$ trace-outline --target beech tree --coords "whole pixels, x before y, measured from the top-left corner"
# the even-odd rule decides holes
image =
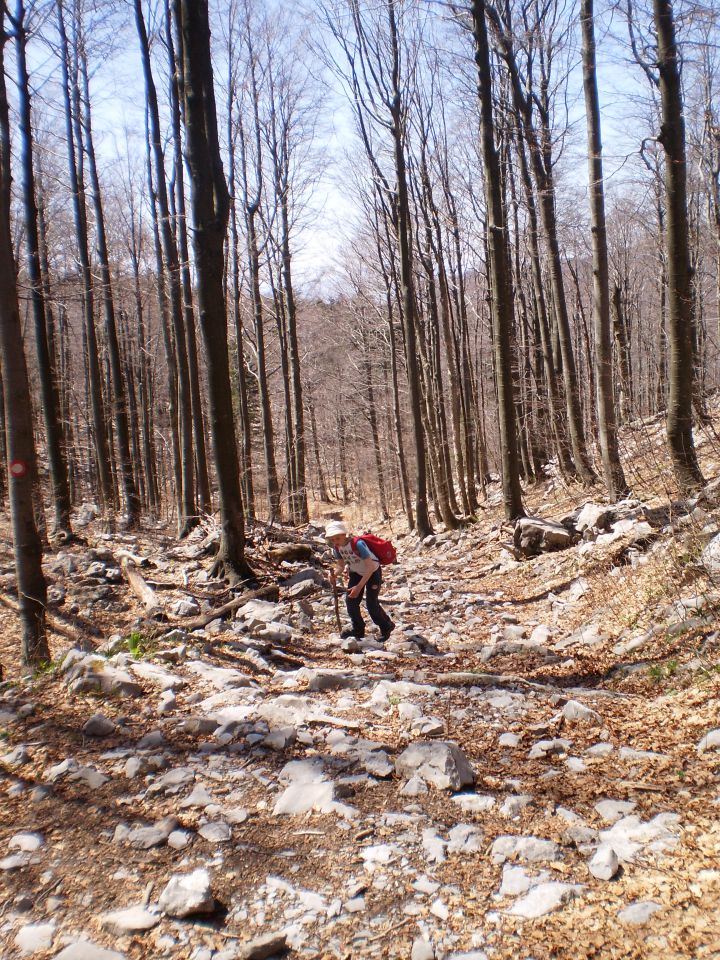
[[[503,493],[506,518],[514,520],[525,515],[520,485],[516,426],[512,380],[511,331],[513,324],[513,298],[510,284],[506,226],[503,211],[499,163],[496,151],[492,101],[493,94],[485,6],[484,0],[474,0],[472,7],[472,23],[478,79],[478,92],[481,108],[481,125],[480,132],[485,181],[489,267],[491,278],[491,308],[501,444]]]
[[[200,324],[204,340],[209,386],[211,432],[219,495],[221,536],[215,568],[233,584],[254,578],[245,556],[245,532],[229,367],[226,306],[224,288],[224,250],[229,218],[229,195],[220,153],[210,43],[207,0],[176,0],[174,7],[178,33],[184,103],[183,119],[186,133],[187,157],[192,193],[193,236]]]
[[[9,37],[4,24],[4,3],[0,8],[0,368],[2,372],[5,448],[3,469],[6,473],[9,492],[18,599],[22,631],[22,663],[29,666],[36,666],[50,658],[46,632],[47,587],[42,568],[42,548],[35,517],[34,502],[34,488],[37,482],[37,466],[33,430],[31,401],[18,302],[11,225],[11,159],[9,110],[5,80],[5,48]]]
[[[593,0],[581,0],[581,20],[583,43],[583,83],[585,99],[588,143],[588,163],[591,218],[593,270],[593,309],[595,340],[595,361],[598,417],[601,453],[606,486],[611,500],[617,500],[629,493],[619,456],[614,395],[610,309],[609,271],[606,228],[600,113],[597,84],[593,8]]]

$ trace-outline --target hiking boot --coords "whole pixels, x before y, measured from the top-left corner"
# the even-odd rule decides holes
[[[358,633],[353,627],[349,627],[341,631],[340,635],[341,639],[346,639],[353,638],[359,640],[363,639],[365,635],[364,631]]]
[[[381,631],[380,637],[382,642],[386,642],[394,630],[396,626],[394,622],[390,621],[386,627]]]

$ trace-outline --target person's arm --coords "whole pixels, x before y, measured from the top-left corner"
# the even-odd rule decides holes
[[[338,576],[341,576],[346,567],[346,563],[340,556],[337,551],[333,551],[334,555],[334,565],[330,571],[330,581],[334,586],[336,584]]]

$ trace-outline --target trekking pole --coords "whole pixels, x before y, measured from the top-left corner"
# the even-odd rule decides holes
[[[337,585],[336,578],[333,574],[331,581],[333,590],[334,608],[335,615],[338,631],[340,633],[342,629],[341,624],[339,610],[338,590]]]

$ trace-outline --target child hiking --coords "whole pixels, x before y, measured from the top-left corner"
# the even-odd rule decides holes
[[[396,626],[380,604],[379,598],[382,581],[382,564],[394,562],[395,552],[391,544],[371,535],[363,537],[352,537],[344,523],[334,521],[327,526],[325,535],[334,552],[336,563],[330,574],[331,581],[335,590],[338,575],[348,570],[348,590],[346,594],[346,607],[352,626],[341,632],[341,637],[361,639],[365,636],[365,624],[361,612],[361,604],[365,593],[367,610],[374,623],[379,627],[382,641],[386,641]]]

